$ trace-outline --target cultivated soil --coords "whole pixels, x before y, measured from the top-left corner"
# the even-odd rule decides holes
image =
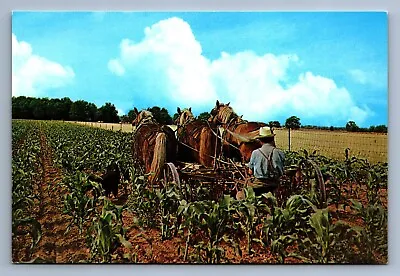
[[[36,192],[39,197],[38,205],[31,211],[42,226],[42,238],[31,254],[29,248],[31,242],[29,234],[16,236],[13,241],[12,257],[13,263],[26,262],[36,258],[48,263],[72,263],[87,262],[91,255],[85,241],[86,227],[80,235],[77,226],[72,225],[69,232],[66,232],[71,220],[70,216],[63,214],[64,201],[63,197],[68,191],[59,184],[63,177],[62,171],[55,167],[53,163],[53,153],[46,140],[45,136],[42,131],[40,137],[41,153],[40,160],[43,165],[42,173],[36,184]],[[159,229],[141,229],[134,224],[134,217],[132,213],[124,210],[123,217],[124,226],[128,228],[127,239],[133,245],[131,262],[144,263],[180,263],[195,262],[195,260],[184,260],[185,240],[179,237],[175,237],[170,240],[161,241],[161,233]],[[262,248],[257,245],[253,246],[256,253],[250,256],[246,252],[246,240],[243,235],[240,246],[243,253],[242,257],[237,256],[232,247],[222,244],[226,252],[226,262],[231,263],[277,263],[276,257],[269,252],[269,248]],[[338,209],[333,205],[329,207],[334,213],[334,220],[341,219],[355,225],[363,225],[362,221],[354,216],[350,210]],[[128,197],[128,191],[119,188],[118,197],[112,199],[113,204],[124,204]],[[115,262],[126,262],[122,257],[124,253],[128,253],[128,249],[121,247],[116,250]],[[285,263],[300,263],[299,259],[287,258]],[[382,191],[382,197],[387,205],[387,191]],[[190,247],[188,256],[195,252]],[[366,198],[365,191],[360,196]],[[193,238],[202,239],[201,235]]]

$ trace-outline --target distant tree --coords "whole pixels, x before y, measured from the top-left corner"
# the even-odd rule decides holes
[[[272,128],[272,127],[276,128],[280,128],[281,126],[280,122],[278,121],[269,121],[268,126]]]
[[[359,131],[359,128],[354,121],[348,121],[345,127],[347,131],[349,131],[354,132]]]
[[[135,115],[134,109],[130,109],[132,110],[129,110],[127,115],[129,122],[132,122],[136,117],[136,113]]]
[[[177,114],[176,112],[172,117],[173,122],[175,122],[179,116],[178,112]]]
[[[148,111],[152,112],[153,115],[156,121],[162,124],[172,124],[173,122],[173,121],[167,110],[165,108],[161,108],[157,106],[153,106],[155,107],[147,108]]]
[[[332,131],[334,131],[334,127],[332,126],[330,126],[329,130]]]
[[[69,114],[70,119],[74,121],[93,121],[98,119],[99,115],[96,105],[93,104],[83,100],[79,100],[72,103],[71,106]]]
[[[120,121],[124,123],[130,123],[133,121],[131,120],[130,119],[128,115],[123,115],[121,116],[120,117]]]
[[[198,115],[197,119],[201,120],[206,121],[210,118],[211,114],[208,112],[202,112],[202,113]]]
[[[12,97],[12,118],[17,119],[41,119],[64,120],[68,120],[70,108],[72,101],[68,98],[59,99],[37,98],[21,96],[19,97]]]
[[[375,131],[375,126],[373,125],[371,125],[368,130],[370,131],[368,132],[375,132],[376,130]]]
[[[118,112],[113,104],[112,104],[108,102],[106,104],[99,108],[100,114],[100,120],[107,123],[115,123],[119,122],[119,119]]]
[[[299,118],[296,116],[292,116],[288,118],[287,118],[285,123],[285,127],[287,128],[294,129],[299,129],[301,127],[300,118]]]
[[[58,111],[59,119],[64,120],[70,120],[69,115],[70,110],[71,108],[72,102],[69,97],[65,97],[59,100],[61,101],[58,104]]]
[[[383,133],[387,133],[388,131],[388,129],[386,125],[379,125],[375,127],[374,131],[376,132]]]

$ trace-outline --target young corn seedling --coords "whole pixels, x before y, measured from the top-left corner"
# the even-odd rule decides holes
[[[251,187],[244,190],[245,194],[245,199],[238,202],[235,209],[237,214],[239,218],[239,224],[242,231],[246,233],[247,243],[247,254],[252,254],[252,245],[253,241],[263,243],[260,239],[256,238],[255,235],[256,226],[261,223],[261,218],[266,216],[270,214],[270,210],[268,206],[262,201],[262,197],[256,197],[254,192]]]
[[[286,251],[287,247],[295,244],[303,233],[302,232],[305,228],[310,215],[310,209],[317,209],[311,202],[301,195],[295,195],[290,197],[286,202],[284,207],[278,207],[275,197],[270,193],[263,195],[272,206],[271,216],[266,219],[263,226],[264,238],[264,244],[270,244],[272,252],[276,254],[280,263],[284,263],[286,258],[286,257],[294,255]]]
[[[66,177],[63,182],[63,185],[67,187],[69,191],[64,197],[64,208],[63,212],[71,216],[72,218],[70,223],[67,228],[66,232],[68,232],[73,224],[77,225],[80,233],[82,233],[83,226],[84,222],[88,220],[91,214],[95,212],[97,204],[98,198],[96,197],[89,197],[86,193],[89,189],[94,189],[95,194],[99,194],[103,191],[100,185],[95,182],[89,181],[87,176],[84,173],[78,172],[74,175]]]
[[[113,254],[116,248],[120,245],[132,250],[132,246],[125,238],[126,230],[123,226],[122,219],[122,212],[125,208],[124,206],[118,207],[112,204],[108,199],[104,198],[104,205],[102,211],[102,213],[93,219],[92,224],[87,233],[87,239],[91,252],[91,260],[97,261],[97,260],[103,263],[111,263],[112,257],[116,257]]]
[[[385,259],[387,257],[388,247],[388,241],[387,234],[388,236],[387,221],[388,223],[387,211],[384,207],[376,203],[364,206],[359,202],[355,200],[351,200],[352,204],[352,209],[356,211],[357,213],[362,219],[364,223],[364,226],[354,226],[353,229],[359,234],[357,242],[359,247],[361,251],[361,262],[366,263],[375,263],[376,261],[374,255],[375,252],[379,252],[384,255]]]

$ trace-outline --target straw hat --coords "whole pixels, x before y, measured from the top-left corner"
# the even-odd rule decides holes
[[[273,137],[277,134],[274,134],[271,128],[267,126],[263,127],[260,127],[259,131],[259,135],[253,138],[257,139],[271,137]]]

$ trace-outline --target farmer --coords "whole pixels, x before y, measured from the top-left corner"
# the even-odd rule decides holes
[[[250,161],[247,165],[248,169],[248,173],[252,176],[247,183],[248,186],[252,187],[257,196],[263,193],[273,192],[279,186],[279,178],[284,174],[284,161],[285,157],[283,152],[275,146],[274,134],[271,128],[266,126],[259,129],[259,135],[254,138],[257,139],[261,142],[261,147],[253,151],[251,156]],[[243,199],[244,195],[243,190],[237,194],[238,199]]]

